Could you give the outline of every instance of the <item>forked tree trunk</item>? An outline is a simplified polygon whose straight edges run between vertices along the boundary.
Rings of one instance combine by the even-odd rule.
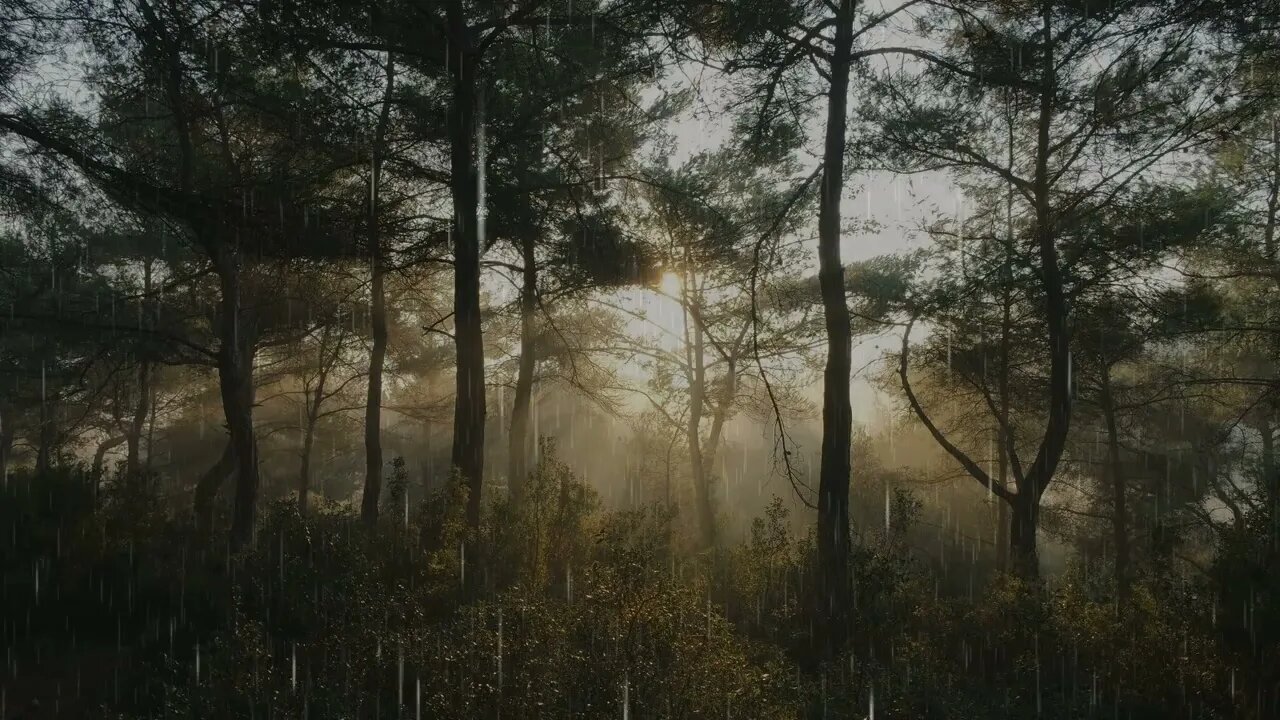
[[[1032,190],[1035,214],[1035,237],[1039,252],[1041,281],[1045,296],[1046,323],[1050,356],[1049,399],[1048,418],[1041,446],[1018,488],[1018,501],[1014,504],[1011,532],[1015,569],[1030,579],[1039,580],[1039,566],[1035,543],[1040,501],[1048,484],[1052,481],[1064,451],[1071,418],[1071,358],[1067,298],[1056,243],[1057,233],[1050,195],[1051,173],[1049,162],[1052,151],[1051,130],[1055,111],[1054,98],[1057,85],[1054,51],[1051,44],[1043,54],[1037,130],[1036,163]],[[1043,37],[1053,37],[1051,3],[1041,4]]]

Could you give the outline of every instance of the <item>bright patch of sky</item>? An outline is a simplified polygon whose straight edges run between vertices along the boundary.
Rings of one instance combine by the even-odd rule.
[[[916,230],[944,215],[961,216],[965,208],[959,189],[942,173],[902,176],[884,172],[854,172],[849,173],[841,206],[845,229],[841,242],[842,258],[847,265],[880,256],[906,252],[922,245]],[[700,152],[713,151],[730,141],[732,119],[724,111],[725,77],[712,70],[688,65],[675,68],[671,74],[674,83],[695,88],[696,98],[691,111],[672,125],[668,132],[675,138],[675,151],[668,161],[676,167]],[[885,340],[894,336],[890,333],[880,336],[855,337],[853,361],[854,375],[851,396],[855,421],[867,422],[883,415],[887,399],[879,396],[866,379],[884,353]],[[648,322],[632,321],[635,333],[646,334],[677,346],[682,340],[682,315],[678,303],[644,288],[625,293],[633,307],[646,309]],[[817,167],[826,114],[815,111],[807,127],[808,144],[795,155],[801,164],[795,177],[804,178]],[[816,212],[796,239],[805,248],[806,266],[793,270],[810,275],[817,270]],[[812,388],[813,399],[821,399],[821,385]]]

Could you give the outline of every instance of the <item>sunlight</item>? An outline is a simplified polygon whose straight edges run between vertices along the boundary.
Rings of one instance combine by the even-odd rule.
[[[679,297],[682,285],[682,281],[681,277],[678,273],[670,271],[664,271],[661,276],[659,288],[661,293],[671,297]]]
[[[300,716],[675,718],[684,716],[905,718],[1279,717],[1280,630],[1280,352],[1275,319],[1280,313],[1280,0],[929,2],[910,0],[343,2],[345,13],[299,13],[291,1],[175,0],[166,3],[0,0],[0,624],[6,643],[0,717]]]

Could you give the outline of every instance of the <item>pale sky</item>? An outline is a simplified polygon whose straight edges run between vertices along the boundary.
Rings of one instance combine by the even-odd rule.
[[[922,242],[913,231],[924,223],[937,219],[938,214],[962,214],[957,187],[942,172],[909,177],[883,173],[855,173],[847,177],[841,213],[846,225],[869,219],[879,223],[879,231],[847,230],[841,240],[842,261],[850,263],[920,247]],[[706,72],[700,75],[685,72],[684,76],[704,89],[695,105],[696,115],[677,123],[672,131],[677,140],[677,154],[670,159],[674,167],[698,152],[716,149],[729,138],[728,121],[722,116],[711,118],[715,114],[717,80]],[[859,372],[883,354],[884,338],[867,336],[854,339],[853,366],[855,374],[851,395],[855,422],[866,422],[875,419],[886,398],[879,398]],[[798,155],[802,164],[800,175],[813,171],[819,159],[816,155],[825,124],[825,114],[817,111],[808,129],[809,146]],[[679,331],[679,310],[677,305],[651,293],[646,293],[658,316],[670,319],[669,331]],[[809,265],[804,270],[816,272],[817,262],[816,236],[807,242]],[[820,398],[821,389],[817,386],[814,398]]]

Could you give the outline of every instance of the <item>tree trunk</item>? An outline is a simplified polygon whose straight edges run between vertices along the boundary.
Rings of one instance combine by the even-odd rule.
[[[6,412],[0,410],[0,485],[7,486],[8,470],[12,449],[12,445],[15,434],[10,415]]]
[[[696,509],[698,516],[699,540],[703,550],[713,549],[716,545],[715,513],[713,509],[707,469],[701,444],[699,429],[695,421],[700,422],[700,412],[697,418],[691,416],[686,429],[686,440],[690,449],[690,464],[693,477]],[[701,402],[701,392],[697,395],[697,402]]]
[[[724,388],[720,401],[713,406],[711,424],[705,445],[699,448],[698,456],[700,477],[699,482],[704,489],[702,494],[706,501],[699,509],[704,527],[711,531],[703,540],[715,548],[718,537],[713,506],[710,500],[711,494],[711,482],[715,475],[713,469],[717,457],[724,426],[731,408],[736,390],[736,357],[725,357],[727,367]]]
[[[380,434],[381,428],[381,406],[383,391],[383,371],[387,341],[387,325],[384,283],[385,268],[378,214],[378,193],[384,141],[389,121],[390,95],[394,86],[394,60],[389,54],[385,89],[373,147],[367,227],[371,260],[371,317],[372,345],[369,364],[365,422],[366,471],[361,511],[362,521],[371,526],[377,521],[383,474],[383,460]]]
[[[314,420],[309,419],[308,423],[304,430],[303,448],[301,452],[298,491],[298,506],[299,514],[304,517],[309,513],[309,494],[311,485],[310,472],[310,467],[314,444],[314,434],[315,424]]]
[[[44,475],[51,469],[52,461],[54,438],[52,414],[46,400],[42,398],[39,415],[39,425],[37,433],[37,447],[35,471],[37,475]]]
[[[1000,399],[997,438],[998,466],[998,481],[1001,488],[1009,489],[1009,472],[1012,452],[1015,448],[1014,439],[1011,434],[1011,425],[1009,377],[1010,373],[1009,362],[1011,338],[1011,295],[1006,281],[1003,292],[1000,352],[1000,364],[999,387]],[[997,502],[997,540],[997,565],[1001,572],[1009,571],[1009,515],[1007,503],[1002,500]],[[1012,233],[1010,229],[1010,244],[1012,241]]]
[[[229,438],[218,460],[198,480],[195,492],[193,508],[197,532],[201,535],[207,536],[212,531],[214,504],[218,491],[227,479],[236,472],[236,462],[234,448]]]
[[[127,445],[126,468],[127,477],[132,481],[138,479],[142,469],[140,448],[142,443],[143,431],[151,411],[150,405],[151,393],[151,368],[149,360],[144,359],[140,363],[138,371],[138,396],[133,415],[130,420],[126,437]]]
[[[1272,420],[1272,406],[1270,402],[1264,402],[1258,424],[1258,429],[1261,442],[1261,469],[1260,486],[1263,492],[1264,511],[1270,518],[1273,543],[1276,547],[1280,547],[1276,538],[1280,538],[1280,470],[1277,466],[1275,446],[1275,426]]]
[[[1013,568],[1016,574],[1024,578],[1034,580],[1039,579],[1039,563],[1037,543],[1037,537],[1039,514],[1039,497],[1020,493],[1015,495],[1011,504],[1010,537],[1010,549]]]
[[[704,459],[709,472],[718,455],[719,444],[723,435],[723,430],[733,406],[737,389],[737,348],[735,348],[732,355],[724,358],[726,371],[719,401],[713,405],[712,420],[708,435],[706,446],[709,450],[709,454],[704,452]]]
[[[1280,223],[1280,119],[1273,118],[1272,124],[1271,149],[1271,166],[1268,176],[1267,202],[1266,217],[1264,224],[1264,251],[1267,258],[1273,262],[1277,259],[1277,246],[1276,231]]]
[[[1011,419],[1010,362],[1013,300],[1011,286],[1013,280],[1011,271],[1015,244],[1014,221],[1014,187],[1010,182],[1006,187],[1006,235],[1004,239],[1006,259],[1001,271],[1001,325],[999,391],[1000,413],[998,420],[999,483],[1001,488],[1010,489],[1009,472],[1016,450],[1016,437],[1012,431]],[[1000,500],[997,504],[997,525],[996,540],[997,566],[1001,572],[1008,572],[1010,568],[1009,546],[1010,542],[1010,516],[1008,503]],[[1014,167],[1015,152],[1014,119],[1011,113],[1008,119],[1008,167]]]
[[[52,466],[52,438],[46,422],[42,421],[38,436],[36,460],[35,470],[37,475],[43,475],[49,472]]]
[[[152,449],[154,446],[154,435],[156,415],[155,411],[156,403],[156,393],[154,379],[149,384],[149,391],[150,395],[149,404],[150,410],[147,422],[147,436],[146,440],[147,452],[142,464],[141,471],[143,477],[149,477],[151,471],[152,461]]]
[[[113,449],[121,444],[126,442],[127,436],[120,435],[109,438],[99,445],[95,452],[91,467],[93,475],[97,478],[101,479],[104,469],[105,455]]]
[[[386,351],[387,333],[382,264],[380,258],[375,257],[372,279],[372,345],[369,364],[365,424],[366,473],[361,508],[362,521],[371,525],[376,522],[382,482],[383,464],[380,436],[383,369]]]
[[[140,448],[142,441],[143,430],[150,412],[151,387],[151,370],[149,358],[144,357],[139,360],[137,379],[137,400],[127,433],[126,475],[130,482],[138,480],[141,471]],[[152,288],[152,263],[149,258],[143,261],[144,276],[143,281],[144,296],[142,302],[144,306]],[[150,316],[144,310],[142,325],[146,326]]]
[[[819,622],[815,632],[823,640],[822,655],[830,660],[842,652],[847,642],[850,595],[849,560],[850,556],[849,491],[851,464],[852,414],[850,400],[851,350],[850,314],[846,302],[841,251],[841,203],[846,142],[847,106],[853,21],[853,0],[841,0],[836,14],[826,126],[819,217],[819,276],[827,339],[827,360],[824,373],[823,426],[818,506],[818,563],[816,609]]]
[[[513,402],[508,446],[509,482],[512,499],[521,499],[528,474],[529,446],[528,430],[531,411],[531,401],[534,371],[536,366],[535,330],[534,326],[537,306],[537,270],[535,248],[536,237],[529,232],[522,240],[523,277],[521,291],[521,323],[520,358]]]
[[[311,484],[310,469],[314,445],[315,431],[320,415],[320,408],[324,398],[324,391],[329,367],[325,352],[325,346],[329,337],[328,326],[322,334],[319,355],[319,366],[317,375],[316,386],[309,396],[304,395],[304,402],[306,406],[306,418],[303,430],[303,447],[301,452],[298,493],[298,507],[300,515],[305,517],[308,513],[309,497]],[[340,339],[334,353],[335,362],[341,347]]]
[[[486,410],[483,340],[480,307],[480,268],[481,240],[479,224],[479,179],[474,154],[476,127],[476,60],[471,45],[470,30],[466,24],[463,3],[455,0],[448,5],[450,64],[454,82],[449,125],[451,149],[451,192],[454,211],[454,310],[456,361],[456,392],[451,461],[468,491],[467,520],[472,533],[479,530],[482,501],[485,420]]]
[[[1110,367],[1104,359],[1102,363],[1100,397],[1107,435],[1108,463],[1108,473],[1111,483],[1113,500],[1112,519],[1115,550],[1115,575],[1117,598],[1122,605],[1128,600],[1130,586],[1129,577],[1130,554],[1126,500],[1126,486],[1123,474],[1118,428],[1110,375]]]
[[[997,507],[997,534],[996,544],[997,566],[1001,572],[1010,572],[1010,519],[1009,504],[1001,500],[996,503]]]
[[[240,270],[238,253],[221,243],[217,248],[215,264],[220,284],[219,350],[218,361],[220,393],[226,422],[235,459],[236,485],[231,532],[232,549],[238,550],[252,541],[256,519],[256,504],[259,487],[259,474],[253,424],[254,389],[252,376],[253,360],[253,330],[241,315],[240,300]]]
[[[711,500],[711,492],[700,432],[705,403],[706,379],[704,336],[700,315],[701,301],[692,267],[691,254],[686,246],[684,258],[685,269],[681,292],[684,326],[687,378],[689,385],[689,401],[686,428],[686,437],[689,453],[701,549],[708,550],[716,546],[715,516]]]
[[[1056,223],[1051,206],[1049,157],[1052,151],[1051,134],[1056,82],[1053,48],[1051,44],[1043,54],[1039,113],[1037,125],[1036,167],[1032,189],[1035,203],[1035,235],[1039,252],[1042,285],[1045,293],[1046,324],[1050,351],[1050,378],[1048,418],[1042,442],[1034,460],[1018,487],[1018,500],[1012,521],[1011,538],[1015,567],[1029,578],[1039,580],[1039,566],[1035,548],[1035,536],[1040,500],[1053,477],[1065,449],[1071,414],[1070,354],[1067,300],[1056,247]],[[1050,3],[1042,5],[1043,36],[1053,38]]]
[[[1267,204],[1264,228],[1264,253],[1274,269],[1277,258],[1277,228],[1280,223],[1280,118],[1273,117],[1271,139],[1271,165],[1268,175]],[[1263,426],[1264,456],[1264,480],[1265,498],[1271,521],[1272,548],[1280,548],[1280,475],[1277,471],[1274,455],[1274,427],[1272,423],[1275,413],[1275,403],[1266,401],[1263,406],[1266,410]],[[1280,338],[1273,334],[1271,338],[1272,357],[1280,356]]]

